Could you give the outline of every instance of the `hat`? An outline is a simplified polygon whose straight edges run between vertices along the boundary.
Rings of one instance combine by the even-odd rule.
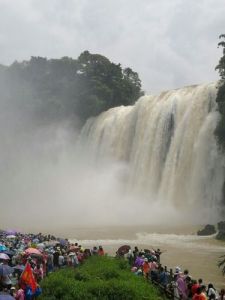
[[[178,265],[175,269],[175,273],[177,274],[181,273],[181,269]]]

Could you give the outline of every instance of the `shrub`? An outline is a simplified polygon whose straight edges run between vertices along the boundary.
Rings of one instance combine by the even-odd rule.
[[[138,277],[131,273],[128,265],[126,261],[121,259],[116,259],[108,257],[103,257],[93,256],[86,261],[83,265],[76,269],[68,268],[53,273],[43,280],[41,284],[43,292],[39,300],[84,300],[88,299],[93,300],[139,300],[143,299],[156,300],[162,299],[158,291],[149,283],[145,281],[142,277]]]

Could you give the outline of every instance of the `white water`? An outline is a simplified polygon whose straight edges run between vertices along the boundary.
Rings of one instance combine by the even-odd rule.
[[[156,227],[152,228],[151,226],[140,228],[130,227],[124,228],[123,226],[116,228],[108,228],[76,229],[73,236],[75,236],[79,239],[71,239],[72,242],[78,242],[85,247],[90,248],[97,246],[102,245],[107,253],[114,256],[116,251],[121,245],[128,244],[133,248],[137,246],[141,249],[156,249],[159,247],[162,251],[161,260],[162,264],[174,269],[176,266],[180,266],[182,270],[187,269],[189,270],[190,274],[194,279],[203,278],[205,284],[212,282],[218,290],[225,287],[224,280],[221,270],[217,266],[220,256],[224,254],[224,243],[218,241],[212,236],[201,237],[191,233],[196,232],[198,228],[190,226],[189,228],[184,228],[181,224],[175,228],[169,228]]]
[[[134,199],[144,206],[150,204],[151,217],[157,221],[158,216],[165,222],[172,220],[176,214],[177,220],[183,220],[187,222],[204,223],[209,222],[216,223],[220,218],[220,207],[222,188],[224,177],[224,162],[219,153],[213,133],[219,117],[216,108],[215,100],[216,94],[216,84],[212,83],[204,85],[187,87],[162,93],[158,96],[145,96],[138,100],[134,106],[113,108],[95,118],[89,119],[83,129],[81,137],[82,141],[92,154],[90,161],[95,161],[97,168],[108,158],[112,159],[123,166],[123,171],[120,175],[119,181],[123,188],[121,197]]]

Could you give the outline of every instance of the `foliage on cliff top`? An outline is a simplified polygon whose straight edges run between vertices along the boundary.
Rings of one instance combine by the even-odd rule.
[[[42,282],[43,293],[39,300],[55,300],[59,299],[62,300],[95,299],[104,300],[111,299],[136,300],[147,299],[158,300],[162,299],[155,287],[148,283],[141,277],[139,277],[130,272],[127,262],[123,260],[106,257],[93,256],[86,261],[82,266],[76,269],[70,269],[66,268],[51,274],[46,278]]]
[[[0,86],[2,93],[2,97],[6,98],[7,102],[11,102],[23,108],[27,111],[31,111],[43,121],[66,119],[70,117],[78,117],[83,121],[92,116],[95,116],[109,108],[121,105],[131,105],[142,95],[141,86],[141,81],[137,73],[130,68],[122,69],[121,65],[113,63],[107,58],[99,54],[92,54],[85,50],[77,59],[66,57],[59,59],[49,59],[41,57],[31,57],[30,61],[15,62],[9,67],[0,66]]]

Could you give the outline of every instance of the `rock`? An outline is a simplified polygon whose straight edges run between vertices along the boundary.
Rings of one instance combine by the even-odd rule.
[[[207,224],[203,229],[198,231],[197,234],[197,235],[201,236],[205,236],[215,234],[216,232],[215,226],[213,225]]]
[[[220,240],[224,240],[225,242],[225,222],[223,221],[222,221],[217,224],[218,228],[218,232],[219,231],[216,237],[216,239]]]

